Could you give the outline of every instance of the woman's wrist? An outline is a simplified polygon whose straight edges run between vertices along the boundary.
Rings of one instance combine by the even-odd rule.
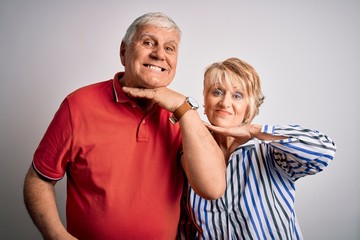
[[[251,139],[255,138],[259,138],[258,137],[261,132],[262,126],[260,125],[252,124],[250,125],[249,126],[249,133],[251,137]]]

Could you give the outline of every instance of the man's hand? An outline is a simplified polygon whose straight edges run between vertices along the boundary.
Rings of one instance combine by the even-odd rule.
[[[144,98],[149,99],[153,101],[159,105],[159,107],[163,108],[171,112],[173,112],[185,101],[186,97],[183,95],[170,89],[165,87],[150,89],[137,88],[127,87],[123,87],[123,91],[129,95],[129,96],[137,98]]]

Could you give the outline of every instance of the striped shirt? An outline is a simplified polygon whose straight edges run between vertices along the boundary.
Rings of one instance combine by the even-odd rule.
[[[274,126],[266,125],[262,127],[262,132],[289,137],[285,139],[273,141],[252,140],[236,149],[230,156],[227,167],[227,187],[223,196],[215,200],[206,200],[197,195],[189,185],[187,194],[192,217],[202,232],[202,236],[195,235],[192,239],[200,237],[204,239],[303,239],[294,210],[295,190],[295,181],[301,177],[315,174],[322,171],[329,163],[333,159],[336,149],[335,143],[325,135],[319,132],[303,128],[297,125],[283,126]],[[179,223],[179,238],[183,239],[190,234]]]

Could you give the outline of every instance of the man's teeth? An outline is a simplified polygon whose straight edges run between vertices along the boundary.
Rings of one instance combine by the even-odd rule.
[[[156,66],[148,65],[147,66],[148,68],[158,71],[162,71],[162,68]]]

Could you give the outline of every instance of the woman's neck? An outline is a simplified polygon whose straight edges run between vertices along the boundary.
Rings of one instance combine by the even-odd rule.
[[[235,140],[233,137],[225,136],[219,134],[213,133],[213,136],[215,140],[219,146],[222,151],[225,158],[226,163],[227,162],[230,155],[233,150],[233,145]]]

